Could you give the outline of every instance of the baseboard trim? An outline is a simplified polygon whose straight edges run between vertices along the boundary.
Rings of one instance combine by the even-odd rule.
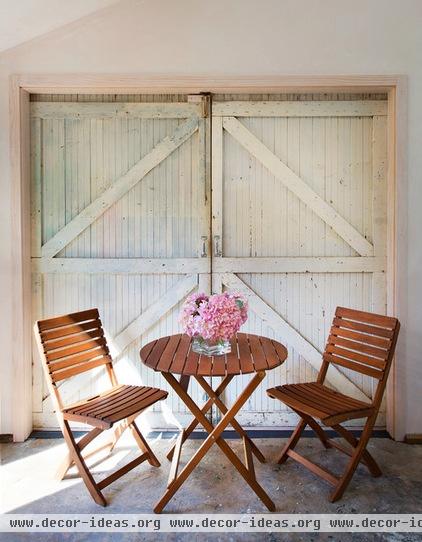
[[[291,434],[292,430],[288,429],[250,429],[245,431],[250,438],[288,438]],[[54,431],[34,430],[29,437],[31,439],[56,439],[63,438],[61,431]],[[175,438],[179,432],[174,430],[152,430],[147,436],[152,439],[156,438],[167,439]],[[383,429],[377,429],[372,432],[372,438],[391,438],[387,431]],[[208,434],[204,431],[199,430],[193,432],[189,438],[204,440]],[[238,434],[234,431],[223,431],[223,438],[231,440],[240,438]],[[316,438],[315,432],[309,430],[303,432],[303,437],[308,438]],[[337,433],[333,430],[329,429],[325,431],[330,438],[338,437]],[[356,437],[360,437],[361,429],[351,429],[351,433]],[[76,431],[73,433],[75,437],[80,437],[88,433],[84,431]]]
[[[422,444],[422,434],[418,434],[412,433],[414,434],[406,434],[404,440],[405,443],[408,444]]]

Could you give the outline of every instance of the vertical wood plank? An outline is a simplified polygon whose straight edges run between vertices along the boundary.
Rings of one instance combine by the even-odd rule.
[[[387,253],[387,117],[374,116],[372,133],[373,139],[372,143],[373,161],[373,234],[374,256],[386,257]],[[372,310],[377,313],[383,314],[387,314],[387,300],[386,273],[376,272],[372,274]],[[380,412],[386,412],[386,405],[387,397],[385,394],[381,403]],[[376,388],[374,382],[372,387]]]
[[[387,176],[387,142],[386,117],[374,116],[373,119],[373,233],[374,255],[384,257],[386,256],[387,227],[387,188],[386,184]],[[382,314],[386,314],[386,302],[387,304],[385,273],[373,273],[372,298],[372,306],[374,311]]]
[[[14,441],[23,442],[30,434],[32,427],[31,412],[32,396],[31,375],[32,371],[31,360],[31,326],[30,315],[26,303],[31,295],[30,255],[30,192],[27,188],[30,184],[30,150],[29,93],[21,89],[15,78],[10,79],[9,97],[11,154],[10,159],[12,182],[12,235],[16,242],[12,244],[12,288],[15,295],[13,302],[11,318],[11,324],[14,334],[14,342],[12,353],[11,366],[13,367],[10,398],[11,409],[5,412],[0,404],[0,415],[2,419],[11,420]]]
[[[41,229],[41,217],[42,209],[41,186],[42,164],[42,152],[41,137],[42,123],[42,119],[32,119],[31,124],[31,257],[40,257],[41,253],[42,234]],[[39,412],[42,410],[43,378],[42,367],[35,339],[33,339],[32,370],[32,384],[33,388],[32,403],[33,412]],[[32,273],[32,321],[35,321],[41,317],[43,312],[42,307],[42,275],[39,273]]]
[[[223,225],[223,134],[222,117],[214,117],[212,120],[212,179],[211,183],[212,199],[212,229],[213,235],[220,235],[220,243],[222,243]],[[221,244],[221,251],[223,248]]]
[[[200,210],[199,223],[200,238],[206,237],[208,273],[201,273],[198,278],[198,291],[210,294],[212,287],[211,270],[212,252],[212,241],[211,237],[212,233],[211,222],[211,122],[209,114],[199,119],[198,138],[198,156],[199,160],[198,167],[198,182],[199,196],[198,209]],[[210,98],[207,96],[203,96],[204,108],[208,113],[210,110]]]

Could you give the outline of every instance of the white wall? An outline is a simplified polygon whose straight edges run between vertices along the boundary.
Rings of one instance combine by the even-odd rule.
[[[44,34],[87,15],[116,2],[120,0],[74,0],[70,2],[66,0],[21,0],[14,2],[7,0],[0,0],[0,51],[14,47],[24,42]]]
[[[13,73],[125,73],[265,75],[276,74],[406,74],[409,78],[408,173],[408,295],[408,313],[401,315],[403,330],[400,350],[402,355],[399,393],[407,398],[407,409],[403,414],[406,433],[422,433],[421,383],[422,379],[422,283],[420,276],[422,265],[422,87],[422,1],[416,0],[184,0],[125,1],[0,55],[0,186],[1,190],[0,207],[0,321],[2,416],[1,433],[11,432],[11,353],[13,342],[9,325],[12,303],[10,285],[11,280],[10,193],[8,129],[8,76]]]

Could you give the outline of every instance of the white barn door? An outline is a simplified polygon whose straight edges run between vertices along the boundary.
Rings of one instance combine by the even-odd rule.
[[[210,120],[205,96],[93,96],[39,97],[31,104],[32,126],[32,210],[33,320],[98,306],[117,362],[116,369],[121,381],[166,387],[160,376],[140,365],[139,347],[155,337],[178,332],[177,316],[185,296],[196,290],[206,291],[228,289],[241,291],[248,297],[251,309],[247,330],[276,338],[288,346],[290,356],[283,366],[271,372],[238,416],[244,424],[261,428],[294,426],[296,416],[266,396],[265,389],[274,385],[315,379],[335,307],[341,305],[384,313],[386,308],[386,97],[288,96],[214,96]],[[38,360],[34,355],[34,428],[57,428],[57,424]],[[331,368],[328,381],[338,389],[363,400],[373,394],[371,379],[346,370]],[[191,417],[173,393],[148,416],[150,427],[173,428]],[[64,396],[70,403],[95,392],[105,384],[100,373],[80,376],[63,385]],[[243,384],[233,381],[227,391],[230,401],[239,393]],[[377,425],[385,425],[385,414],[382,410]],[[212,198],[210,192],[210,160],[212,164]],[[203,394],[196,390],[198,402]]]
[[[214,242],[213,275],[213,290],[227,289],[241,291],[248,297],[251,311],[247,326],[250,331],[274,337],[289,347],[289,357],[284,365],[268,374],[266,380],[239,415],[244,424],[260,427],[292,426],[296,420],[295,415],[267,397],[264,389],[279,384],[315,380],[321,361],[321,355],[335,309],[339,305],[383,313],[386,309],[386,124],[387,104],[385,100],[286,100],[264,101],[243,96],[240,100],[222,96],[213,101],[212,140],[212,226]],[[373,393],[371,378],[331,367],[327,378],[332,386],[357,398],[368,399]],[[233,399],[242,388],[234,381],[227,392]],[[386,416],[382,411],[378,423],[384,425]]]
[[[178,331],[177,316],[182,302],[191,291],[210,289],[210,260],[208,255],[209,223],[209,190],[208,167],[209,123],[206,98],[200,96],[104,97],[70,96],[61,101],[35,101],[31,103],[32,129],[32,247],[34,320],[98,306],[113,353],[117,358],[116,371],[122,382],[166,387],[161,377],[140,364],[139,347],[153,338]],[[56,428],[57,424],[38,360],[34,354],[34,428]],[[105,382],[100,371],[81,375],[62,385],[66,402],[74,402],[103,388]],[[147,417],[151,427],[173,427],[185,417],[185,408],[172,396]],[[113,102],[102,102],[109,97]]]

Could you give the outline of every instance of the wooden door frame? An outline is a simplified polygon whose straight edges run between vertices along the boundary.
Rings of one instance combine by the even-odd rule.
[[[407,77],[402,75],[362,75],[240,76],[169,76],[60,74],[56,75],[29,74],[10,76],[10,152],[12,195],[12,297],[13,301],[11,330],[13,339],[12,370],[13,383],[12,425],[14,441],[24,441],[32,431],[32,376],[30,220],[30,94],[37,93],[59,94],[88,93],[97,94],[162,93],[166,94],[211,92],[216,93],[299,93],[334,92],[342,93],[359,92],[388,92],[388,166],[387,299],[387,312],[404,319],[407,311],[407,162]],[[400,345],[390,378],[387,397],[387,430],[397,440],[403,440],[405,435],[405,419],[406,397],[402,372],[405,365],[403,350]]]

